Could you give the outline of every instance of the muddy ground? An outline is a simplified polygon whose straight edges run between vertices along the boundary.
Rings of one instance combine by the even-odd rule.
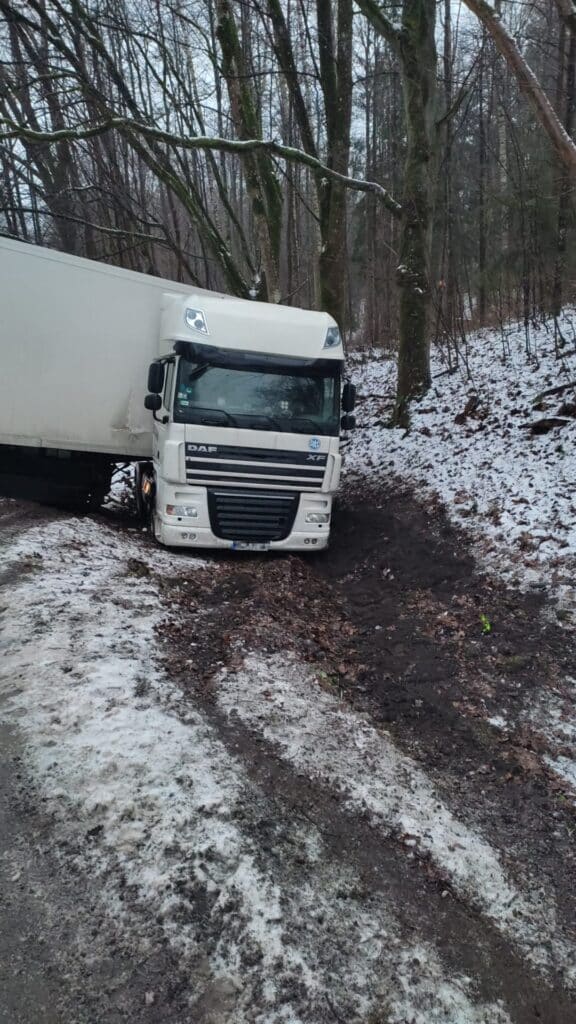
[[[442,863],[394,826],[382,831],[328,779],[298,769],[251,719],[227,712],[220,699],[222,672],[241,673],[247,657],[294,658],[307,665],[320,693],[387,737],[427,776],[452,814],[491,844],[519,892],[540,887],[554,903],[558,930],[569,949],[576,949],[575,796],[550,765],[553,758],[574,753],[553,740],[531,715],[531,706],[550,690],[557,699],[576,671],[574,638],[555,614],[553,596],[542,590],[520,594],[477,569],[468,538],[454,530],[440,504],[424,505],[396,482],[371,490],[358,480],[337,510],[331,551],[312,557],[212,556],[185,581],[181,572],[156,571],[150,540],[130,533],[142,554],[128,558],[127,573],[160,592],[168,610],[156,628],[159,663],[179,692],[178,713],[199,712],[247,773],[252,795],[243,805],[241,828],[256,850],[262,871],[281,880],[287,903],[311,874],[318,893],[324,884],[328,907],[310,905],[301,942],[313,974],[333,981],[319,993],[291,981],[267,1005],[257,967],[263,950],[240,942],[239,983],[206,983],[207,962],[242,912],[220,905],[198,884],[186,892],[186,913],[201,918],[204,955],[186,961],[171,948],[159,921],[128,888],[125,897],[149,938],[149,957],[143,961],[125,928],[116,934],[113,919],[102,910],[79,855],[73,821],[65,832],[46,807],[41,783],[28,768],[26,738],[6,727],[1,783],[4,814],[2,864],[3,872],[0,1020],[17,1024],[163,1021],[172,1024],[234,1024],[238,1021],[361,1021],[365,1024],[445,1020],[452,1024],[501,1020],[483,1004],[498,1004],[513,1024],[573,1024],[576,1013],[573,991],[553,950],[544,969],[473,898],[467,899]],[[473,978],[474,1016],[453,1002],[443,1012],[424,995],[402,1008],[384,993],[368,1010],[345,975],[354,955],[347,945],[361,914],[382,915],[392,909],[400,947],[417,941],[435,949],[447,978]],[[13,501],[2,508],[3,551],[27,528],[65,516]],[[294,835],[300,826],[317,837],[324,851],[320,864],[308,861]],[[134,528],[129,519],[89,517],[116,537]],[[14,567],[1,576],[3,605],[13,600]],[[331,890],[327,880],[341,876],[356,880],[352,888]],[[415,956],[406,969],[415,987],[423,970]],[[290,942],[299,926],[285,907]],[[242,979],[250,978],[250,997],[241,997]],[[543,927],[541,947],[550,946],[550,935]]]

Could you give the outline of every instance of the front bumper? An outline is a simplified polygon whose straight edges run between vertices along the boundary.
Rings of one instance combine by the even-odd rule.
[[[255,490],[247,491],[229,490],[226,494],[247,498],[247,505],[243,509],[239,527],[248,525],[248,530],[240,528],[235,536],[234,526],[230,524],[229,509],[222,510],[227,529],[219,531],[219,515],[210,512],[210,490],[204,487],[181,489],[158,479],[154,522],[154,535],[161,544],[173,547],[224,549],[230,550],[311,551],[325,549],[329,543],[330,523],[306,523],[306,514],[312,512],[331,513],[332,495],[324,492],[283,492],[294,496],[297,500],[297,506],[292,519],[290,531],[282,539],[266,540],[265,533],[259,536],[258,508],[255,513],[254,530],[250,530],[250,499],[262,492]],[[168,515],[165,510],[168,505],[194,506],[198,512],[195,517]]]
[[[311,552],[325,549],[329,542],[329,531],[325,528],[316,532],[300,532],[293,530],[289,536],[283,540],[251,545],[242,545],[237,542],[217,537],[209,528],[190,525],[175,525],[162,520],[161,516],[155,516],[155,535],[157,540],[164,545],[172,547],[225,549],[236,551],[302,551]]]

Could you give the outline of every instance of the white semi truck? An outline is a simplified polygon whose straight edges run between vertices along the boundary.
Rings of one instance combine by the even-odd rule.
[[[0,485],[6,490],[32,480],[31,497],[100,503],[109,486],[113,466],[120,462],[135,462],[136,503],[158,541],[169,546],[248,549],[319,550],[328,544],[333,496],[341,476],[340,433],[353,427],[354,386],[343,382],[343,349],[337,325],[327,314],[242,300],[0,237]]]

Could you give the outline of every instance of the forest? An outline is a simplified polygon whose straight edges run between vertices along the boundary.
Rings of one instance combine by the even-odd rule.
[[[0,0],[0,1022],[22,1024],[574,1024],[576,1020],[576,264],[576,0]]]
[[[0,230],[6,235],[121,266],[248,298],[328,310],[342,327],[349,347],[399,350],[398,407],[430,386],[429,344],[441,344],[453,361],[471,329],[521,318],[526,326],[551,317],[561,347],[560,309],[573,295],[573,209],[576,16],[570,0],[539,0],[535,3],[414,0],[379,5],[375,0],[148,0],[134,5],[130,0],[1,0],[0,107]]]

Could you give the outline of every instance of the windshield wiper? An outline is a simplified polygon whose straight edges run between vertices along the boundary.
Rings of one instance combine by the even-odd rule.
[[[262,420],[276,429],[280,431],[284,431],[284,426],[279,420],[274,417],[267,414],[241,414],[244,416],[250,421],[250,426],[253,426],[255,421]],[[258,429],[255,426],[254,429]]]
[[[294,417],[291,422],[292,427],[300,427],[295,432],[317,433],[321,429],[318,424],[311,419],[304,417]]]
[[[188,383],[199,378],[210,368],[210,364],[205,362],[205,363],[200,364],[193,370],[188,374],[187,381]]]
[[[237,420],[229,413],[225,410],[221,409],[212,409],[208,407],[201,407],[195,406],[190,409],[190,415],[196,416],[198,413],[200,422],[208,425],[212,425],[208,417],[212,417],[216,418],[221,417],[227,422],[235,426],[239,425]],[[199,413],[205,413],[206,415],[200,416]],[[194,422],[189,420],[186,422]]]

